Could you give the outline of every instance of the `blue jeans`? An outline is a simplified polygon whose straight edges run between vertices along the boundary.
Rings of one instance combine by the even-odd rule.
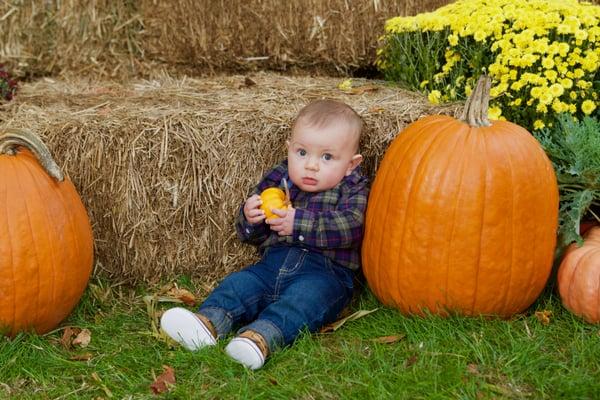
[[[213,324],[219,337],[227,335],[235,325],[248,324],[239,329],[238,334],[248,330],[252,330],[262,335],[269,347],[270,352],[293,342],[305,327],[313,333],[326,324],[333,322],[351,298],[353,286],[353,271],[337,264],[321,254],[297,247],[277,246],[266,249],[260,261],[228,276],[211,293],[197,311],[208,318]]]

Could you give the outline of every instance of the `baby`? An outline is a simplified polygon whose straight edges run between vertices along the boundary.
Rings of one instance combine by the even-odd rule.
[[[192,351],[216,344],[216,339],[225,337],[235,326],[242,326],[224,349],[236,361],[251,369],[261,368],[268,356],[278,349],[292,343],[305,328],[314,333],[326,324],[333,322],[352,297],[354,273],[360,268],[360,250],[368,191],[366,178],[361,175],[358,167],[363,158],[357,151],[363,124],[359,115],[349,106],[339,101],[317,100],[305,106],[294,121],[290,138],[287,142],[288,156],[264,176],[241,207],[236,224],[238,235],[242,241],[258,246],[262,258],[258,262],[228,276],[213,290],[195,313],[183,308],[174,308],[166,311],[161,318],[161,328],[170,337]],[[292,206],[286,209],[272,209],[276,217],[266,220],[259,194],[268,187],[283,187],[287,181]]]

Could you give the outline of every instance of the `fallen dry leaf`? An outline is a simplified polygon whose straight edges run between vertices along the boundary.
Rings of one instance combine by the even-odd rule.
[[[350,90],[346,91],[349,94],[354,95],[358,95],[362,94],[366,92],[373,92],[379,90],[379,87],[374,85],[365,85],[357,87],[352,87]]]
[[[415,354],[412,355],[406,359],[405,363],[405,367],[407,368],[410,367],[415,364],[418,360],[418,356]]]
[[[81,332],[81,329],[76,327],[67,326],[66,328],[65,326],[60,342],[65,349],[70,349],[72,345],[73,337],[77,335]]]
[[[361,318],[378,310],[378,308],[371,310],[360,310],[348,316],[338,320],[331,324],[329,324],[320,329],[320,333],[325,333],[335,331],[345,324],[346,322],[354,320]]]
[[[371,340],[373,341],[373,342],[385,344],[390,344],[395,343],[404,339],[406,335],[402,334],[398,334],[400,335],[394,335],[379,337]]]
[[[88,346],[91,340],[91,332],[87,329],[82,329],[73,340],[72,343],[73,346],[78,346],[82,348],[84,348]]]
[[[480,373],[478,365],[473,363],[469,363],[467,366],[467,372],[473,375],[480,375]]]
[[[384,111],[385,109],[382,107],[375,106],[368,109],[369,114],[370,113],[380,113]]]
[[[178,286],[173,282],[170,282],[162,286],[161,287],[158,292],[158,294],[162,294],[166,293],[173,288]]]
[[[154,295],[150,295],[144,296],[144,300],[147,305],[150,301],[161,302],[183,303],[189,306],[195,306],[197,303],[197,299],[195,295],[186,289],[180,288],[174,283],[170,283],[165,285]]]
[[[196,296],[186,289],[185,289],[175,287],[166,292],[166,296],[169,297],[180,300],[180,301],[189,306],[195,306],[197,302]]]
[[[542,325],[546,325],[550,324],[550,318],[552,315],[552,311],[548,310],[544,310],[542,311],[537,311],[536,310],[535,315],[538,320]]]
[[[164,372],[159,376],[155,380],[151,385],[151,389],[154,394],[160,394],[170,390],[170,387],[174,385],[176,382],[174,369],[167,365],[163,365]]]

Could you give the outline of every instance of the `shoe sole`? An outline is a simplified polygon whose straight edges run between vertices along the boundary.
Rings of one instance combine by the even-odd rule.
[[[211,346],[216,344],[216,340],[202,321],[193,313],[186,309],[180,308],[173,308],[166,311],[161,318],[161,328],[167,335],[190,351],[195,351],[207,346]]]

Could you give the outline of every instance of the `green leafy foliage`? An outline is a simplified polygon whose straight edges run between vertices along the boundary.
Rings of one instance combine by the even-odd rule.
[[[534,134],[541,144],[551,160],[556,171],[560,194],[559,235],[558,250],[573,242],[581,242],[580,229],[580,222],[584,219],[595,219],[600,222],[598,213],[593,210],[600,206],[600,120],[588,116],[579,122],[567,114],[562,114],[557,117],[557,122],[552,129],[544,129]]]

